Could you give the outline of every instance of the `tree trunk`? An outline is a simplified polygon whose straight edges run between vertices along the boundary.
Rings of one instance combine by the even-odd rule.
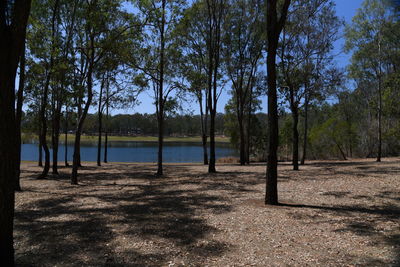
[[[298,109],[297,107],[293,105],[292,108],[293,128],[292,127],[293,139],[292,158],[293,170],[299,170],[299,163],[298,165],[299,157],[299,142],[298,123]]]
[[[95,57],[94,37],[93,33],[90,33],[89,42],[89,48],[90,54],[88,57],[89,63],[88,67],[87,80],[87,87],[88,91],[87,98],[82,114],[79,119],[75,135],[74,151],[73,156],[73,162],[71,180],[71,184],[78,185],[78,167],[80,167],[81,158],[80,157],[80,144],[83,125],[93,98],[93,93],[92,89],[93,85],[92,77],[94,66],[94,55]]]
[[[13,226],[15,195],[15,179],[17,174],[18,154],[17,129],[15,107],[15,80],[18,64],[20,60],[26,33],[26,25],[30,10],[30,1],[15,0],[15,1],[2,1],[0,12],[1,19],[0,24],[0,124],[0,242],[1,260],[2,266],[14,266],[13,230]],[[10,18],[11,22],[6,22],[6,18]],[[10,8],[12,2],[15,8]]]
[[[277,170],[278,162],[277,158],[278,140],[279,142],[278,125],[277,94],[276,85],[276,56],[279,37],[286,20],[288,10],[291,0],[285,0],[283,4],[279,19],[278,20],[277,4],[277,0],[267,0],[267,34],[268,44],[267,53],[268,51],[267,60],[267,71],[268,93],[268,131],[269,135],[267,168],[266,181],[266,189],[265,204],[278,205]]]
[[[247,125],[247,133],[246,135],[247,139],[246,146],[247,144],[246,151],[246,163],[249,164],[250,164],[250,158],[251,140],[251,117],[252,111],[253,91],[251,86],[250,91],[248,108]]]
[[[378,90],[379,97],[378,116],[378,147],[377,162],[381,162],[382,150],[382,85],[381,76],[379,73]]]
[[[58,172],[58,155],[59,141],[60,131],[61,111],[61,106],[60,99],[56,100],[56,104],[55,113],[53,117],[53,124],[52,139],[53,155],[52,174],[56,175],[60,174]]]
[[[64,149],[64,155],[65,167],[67,167],[69,166],[68,159],[68,109],[66,105],[65,112],[65,132]]]
[[[106,120],[105,133],[104,150],[104,163],[107,163],[108,161],[107,156],[108,158],[107,152],[108,154],[108,129],[109,105],[109,87],[108,89],[109,83],[107,86],[107,91],[106,113]]]
[[[55,35],[56,21],[58,12],[59,0],[55,0],[52,17],[51,36],[51,47],[49,65],[45,67],[47,68],[46,79],[43,92],[42,104],[41,106],[40,117],[42,125],[42,129],[40,139],[41,137],[42,146],[44,150],[45,154],[45,165],[41,174],[38,178],[41,179],[47,178],[46,177],[50,168],[50,152],[47,143],[47,121],[46,110],[48,95],[52,73],[53,71],[54,59],[55,41]]]
[[[164,33],[166,20],[165,16],[166,0],[162,0],[162,18],[160,36],[160,43],[161,47],[160,52],[160,76],[158,88],[159,92],[158,93],[158,98],[157,102],[158,108],[158,112],[157,116],[158,120],[158,156],[157,173],[158,177],[163,175],[163,135],[164,105],[164,98],[163,94],[164,86],[163,88],[164,78],[164,63],[165,65],[164,58],[165,46]]]
[[[245,134],[243,122],[243,116],[238,116],[239,131],[240,137],[240,165],[245,165],[246,161],[245,156]]]
[[[38,135],[39,139],[38,148],[38,165],[39,167],[43,167],[43,154],[41,138],[40,139],[41,134],[41,130],[42,126],[40,122],[40,119],[39,121],[39,131]]]
[[[276,80],[276,47],[273,47],[273,43],[271,43],[268,48],[267,64],[268,86],[268,124],[269,140],[268,145],[267,168],[266,193],[265,204],[278,205],[277,174],[277,167],[278,163],[277,156],[278,143],[279,139],[278,130],[278,120],[277,103]]]
[[[305,164],[307,148],[308,132],[308,108],[309,100],[307,95],[306,93],[305,99],[305,103],[304,124],[304,135],[303,146],[303,150],[301,162],[301,166]]]
[[[202,137],[203,157],[203,163],[204,165],[208,165],[208,161],[207,142],[207,129],[208,109],[207,104],[206,104],[206,115],[205,113],[204,115],[202,99],[203,100],[202,96],[198,98],[198,99],[200,107],[200,115],[201,127]],[[206,97],[206,103],[207,103],[207,99]],[[202,94],[202,92],[199,93]]]
[[[42,179],[46,178],[50,168],[50,152],[47,143],[47,124],[46,109],[48,93],[49,86],[50,80],[50,74],[51,70],[49,69],[47,74],[46,81],[44,87],[40,112],[41,131],[40,136],[40,142],[45,154],[45,162],[44,167],[42,172],[38,177],[38,179]]]
[[[103,77],[100,89],[99,99],[98,108],[98,137],[97,156],[97,166],[101,166],[101,148],[102,130],[102,97],[104,85],[104,77]]]
[[[16,118],[16,133],[17,143],[16,141],[17,149],[16,147],[17,155],[17,165],[16,172],[15,187],[15,191],[22,191],[20,184],[20,175],[21,153],[21,124],[22,112],[23,100],[23,96],[25,81],[25,65],[26,61],[25,54],[25,41],[24,43],[20,60],[20,65],[19,70],[20,68],[19,79],[19,86],[17,94]]]

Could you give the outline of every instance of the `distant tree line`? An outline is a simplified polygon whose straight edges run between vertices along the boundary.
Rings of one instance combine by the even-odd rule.
[[[158,133],[157,119],[156,114],[146,114],[136,113],[134,114],[121,114],[111,115],[103,117],[103,123],[102,127],[107,130],[108,134],[112,135],[131,136],[156,136]],[[200,115],[196,115],[184,114],[186,115],[173,114],[165,117],[165,136],[201,136],[202,132],[200,122]],[[37,117],[35,113],[24,113],[22,117],[22,122],[21,126],[22,132],[29,134],[38,134],[37,123]],[[98,135],[98,129],[99,125],[98,114],[88,114],[82,129],[82,133],[86,135]],[[62,132],[74,133],[77,114],[73,113],[68,115],[68,121],[66,124],[65,117],[61,120]],[[224,123],[225,115],[221,113],[216,113],[216,135],[224,135],[225,133]]]

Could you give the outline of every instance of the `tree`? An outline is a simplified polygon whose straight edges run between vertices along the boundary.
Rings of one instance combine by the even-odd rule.
[[[278,134],[278,111],[277,107],[276,72],[276,59],[279,37],[285,24],[291,0],[285,0],[280,8],[279,17],[278,16],[278,0],[267,0],[267,39],[268,43],[267,52],[267,71],[268,93],[268,132],[269,136],[268,149],[267,170],[266,181],[266,191],[265,204],[278,205],[277,177],[277,151],[279,139]]]
[[[121,38],[131,27],[131,17],[121,10],[120,2],[108,0],[92,0],[82,5],[79,15],[80,23],[81,28],[78,29],[78,35],[76,38],[76,43],[77,47],[80,52],[78,60],[80,73],[77,74],[76,88],[76,103],[78,107],[78,120],[75,135],[74,149],[72,171],[71,180],[71,184],[78,184],[78,168],[80,165],[80,144],[82,131],[87,114],[93,98],[93,89],[96,69],[113,46],[119,46],[118,42],[125,39]],[[86,88],[86,102],[84,99],[84,85]]]
[[[314,0],[310,1],[298,0],[293,3],[291,10],[289,10],[288,19],[284,28],[279,48],[280,64],[279,62],[280,78],[280,90],[286,99],[293,119],[292,138],[293,142],[292,157],[293,170],[299,170],[299,134],[298,130],[299,118],[299,110],[304,103],[305,114],[305,118],[303,156],[302,162],[304,162],[306,152],[307,128],[307,112],[309,102],[317,95],[322,96],[322,92],[325,86],[325,72],[329,69],[332,64],[332,59],[331,52],[333,48],[333,44],[338,38],[338,32],[341,24],[335,13],[335,7],[333,2],[329,0]]]
[[[250,128],[246,116],[251,109],[253,94],[256,81],[256,76],[264,45],[263,33],[261,25],[263,17],[262,14],[263,8],[258,1],[248,0],[234,0],[230,2],[230,8],[225,22],[223,44],[224,48],[222,53],[225,60],[224,66],[232,84],[232,93],[234,100],[236,117],[238,122],[240,141],[240,164],[243,165],[248,161],[246,155],[246,147],[249,147],[246,130]]]
[[[139,48],[140,53],[135,52],[131,61],[132,67],[140,71],[142,75],[137,77],[137,82],[145,87],[151,87],[153,90],[153,95],[157,118],[158,126],[158,145],[157,168],[157,176],[163,176],[163,150],[165,110],[167,104],[170,99],[172,93],[177,87],[173,80],[174,78],[174,57],[175,50],[172,46],[173,42],[171,37],[174,27],[180,19],[182,7],[186,1],[178,0],[169,1],[165,0],[153,0],[149,1],[137,0],[137,6],[143,17],[145,27],[143,31],[143,40],[144,44]]]
[[[25,49],[26,51],[25,44],[25,40],[23,45],[22,52],[19,63],[19,85],[17,93],[16,116],[15,114],[16,122],[17,145],[17,154],[18,152],[17,160],[18,158],[17,167],[17,172],[15,184],[15,190],[17,191],[21,191],[20,178],[20,174],[21,152],[21,127],[22,111],[24,91],[25,81],[25,74],[26,56]]]
[[[221,59],[220,57],[222,45],[222,39],[221,41],[223,25],[227,9],[227,0],[206,0],[207,14],[207,30],[205,35],[206,37],[208,63],[207,74],[208,79],[207,84],[208,107],[210,112],[210,156],[208,172],[211,173],[215,173],[216,171],[215,165],[216,161],[215,148],[215,120],[217,112],[217,104],[220,93],[218,90],[218,82],[220,78],[220,64]]]
[[[385,51],[389,51],[388,46],[387,37],[384,33],[386,27],[393,22],[393,15],[387,1],[369,0],[365,0],[352,21],[352,24],[347,26],[346,31],[346,47],[347,51],[354,51],[350,67],[350,76],[362,84],[368,81],[372,86],[376,88],[377,135],[377,161],[380,162],[382,155],[382,112],[383,108],[382,97],[384,89],[383,84],[385,74],[389,71],[390,65],[385,63]]]
[[[208,165],[208,159],[207,140],[209,107],[208,107],[207,72],[207,45],[205,35],[207,30],[206,11],[206,6],[204,1],[195,1],[190,8],[186,9],[181,20],[177,26],[174,34],[177,39],[182,55],[182,60],[179,65],[181,74],[184,78],[184,82],[179,85],[191,94],[195,96],[199,105],[201,131],[203,150],[203,161],[204,165]]]
[[[18,149],[16,137],[18,133],[16,132],[17,128],[15,116],[15,81],[16,73],[23,49],[25,40],[27,22],[30,10],[31,1],[27,0],[17,0],[13,1],[2,1],[0,5],[0,108],[0,250],[2,254],[2,264],[5,266],[14,266],[13,225],[15,195],[14,191],[18,160]]]

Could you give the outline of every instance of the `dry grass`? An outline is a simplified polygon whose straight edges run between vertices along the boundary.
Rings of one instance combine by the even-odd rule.
[[[292,171],[289,165],[280,165],[279,192],[283,205],[274,207],[263,205],[265,179],[265,165],[241,166],[229,164],[219,165],[215,175],[206,174],[207,166],[192,164],[166,164],[166,178],[154,177],[155,166],[148,164],[111,164],[98,168],[88,163],[81,171],[79,186],[70,186],[68,176],[71,169],[61,169],[61,176],[43,180],[35,180],[40,170],[31,163],[24,163],[22,184],[24,192],[18,193],[16,198],[15,241],[17,264],[26,266],[261,266],[400,266],[400,159],[386,159],[380,164],[371,160],[333,161],[318,161],[309,163],[298,172]]]

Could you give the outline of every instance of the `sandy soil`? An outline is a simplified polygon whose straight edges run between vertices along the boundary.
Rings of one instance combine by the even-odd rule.
[[[23,163],[22,186],[24,191],[16,195],[15,243],[17,264],[21,266],[255,266],[400,266],[400,159],[391,158],[379,163],[369,160],[333,161],[313,161],[296,172],[287,164],[280,165],[279,195],[283,205],[276,207],[264,205],[265,165],[256,165],[243,167],[236,165],[219,165],[215,175],[206,174],[207,167],[194,164],[166,164],[165,178],[155,178],[155,164],[108,164],[98,169],[93,163],[87,163],[81,171],[79,186],[72,186],[69,182],[70,169],[62,168],[60,176],[42,180],[35,179],[41,170],[32,163]]]

